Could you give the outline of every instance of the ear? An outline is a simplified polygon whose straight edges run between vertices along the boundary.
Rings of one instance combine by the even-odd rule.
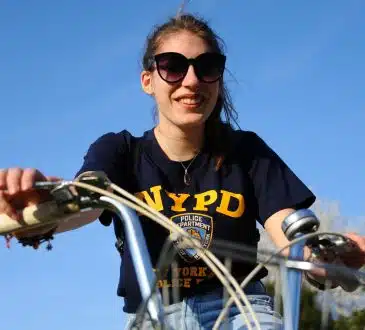
[[[141,74],[141,85],[144,92],[150,95],[153,95],[152,75],[152,72],[143,70]]]

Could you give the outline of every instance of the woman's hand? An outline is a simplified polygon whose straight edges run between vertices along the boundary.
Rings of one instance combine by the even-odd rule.
[[[48,177],[44,175],[39,171],[35,169],[9,168],[9,169],[0,169],[0,214],[5,214],[14,219],[20,220],[20,215],[17,211],[31,205],[36,205],[49,199],[49,195],[48,192],[42,191],[37,191],[32,187],[36,181],[59,181],[61,178],[53,177]]]
[[[356,247],[349,252],[342,256],[341,255],[341,259],[345,265],[351,268],[354,268],[358,269],[365,265],[365,236],[361,236],[355,233],[349,233],[345,234],[345,236],[352,240],[355,246]]]
[[[309,261],[316,263],[324,263],[344,265],[351,268],[358,269],[365,265],[365,237],[354,233],[346,233],[344,236],[350,239],[353,246],[351,246],[344,252],[338,255],[332,259],[332,256],[328,259],[327,255],[323,260],[321,257],[309,258]],[[342,278],[338,273],[328,273],[323,269],[319,268],[305,273],[308,281],[317,288],[324,290],[326,281],[329,280],[334,288],[340,285],[345,290],[349,292],[355,291],[359,284],[356,277],[350,278],[347,276]]]

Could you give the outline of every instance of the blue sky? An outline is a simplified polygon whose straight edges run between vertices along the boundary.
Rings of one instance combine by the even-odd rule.
[[[193,0],[187,9],[208,18],[227,44],[228,70],[233,74],[227,76],[242,128],[255,131],[273,148],[314,191],[320,199],[339,201],[343,215],[356,219],[365,214],[365,158],[364,153],[365,89],[365,2],[361,0],[294,1],[288,0],[272,1],[268,0],[244,1]],[[0,146],[0,167],[36,167],[48,174],[71,178],[81,165],[83,155],[92,141],[105,132],[126,129],[138,135],[153,125],[152,113],[153,103],[140,89],[139,80],[140,60],[145,39],[152,26],[175,14],[180,2],[175,0],[155,1],[72,1],[52,2],[43,0],[31,1],[4,1],[0,2],[0,109],[1,117]],[[34,330],[45,326],[54,329],[121,329],[125,319],[121,311],[122,301],[115,296],[119,262],[114,246],[113,232],[95,223],[80,230],[58,236],[52,253],[20,248],[14,243],[11,250],[0,249],[1,270],[0,277],[1,300],[0,305],[1,329],[18,330],[23,329]],[[360,231],[364,224],[357,223]]]

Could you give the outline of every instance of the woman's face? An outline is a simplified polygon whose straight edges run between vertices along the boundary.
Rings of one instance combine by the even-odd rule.
[[[156,69],[142,72],[141,79],[143,88],[148,94],[153,95],[156,101],[158,110],[160,123],[168,124],[177,126],[181,128],[187,127],[202,126],[205,122],[212,112],[217,101],[220,81],[218,80],[212,83],[200,82],[192,65],[190,65],[186,75],[182,80],[174,83],[167,82],[163,80]],[[182,31],[167,36],[162,41],[155,55],[168,52],[172,52],[182,54],[188,59],[196,57],[210,50],[203,39],[187,31]]]

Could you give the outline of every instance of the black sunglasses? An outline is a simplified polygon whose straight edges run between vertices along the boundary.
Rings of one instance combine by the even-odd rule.
[[[201,54],[195,58],[188,59],[183,54],[172,52],[166,52],[154,56],[154,58],[159,76],[165,81],[169,83],[176,83],[184,79],[191,64],[194,68],[195,74],[199,80],[205,83],[214,83],[222,77],[225,67],[226,58],[223,54],[209,52]]]

